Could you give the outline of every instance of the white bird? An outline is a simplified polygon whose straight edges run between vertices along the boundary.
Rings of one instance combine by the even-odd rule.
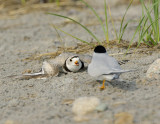
[[[114,58],[108,55],[105,48],[103,46],[99,45],[95,47],[91,62],[88,67],[88,74],[93,77],[94,77],[98,80],[103,80],[103,86],[102,84],[101,89],[104,89],[105,87],[105,83],[106,79],[107,81],[111,81],[115,79],[118,79],[120,74],[123,73],[133,71],[131,70],[125,70],[121,69],[121,68],[117,60]]]

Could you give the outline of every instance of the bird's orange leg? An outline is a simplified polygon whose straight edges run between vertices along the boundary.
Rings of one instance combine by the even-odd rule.
[[[103,80],[103,83],[101,87],[99,88],[102,90],[106,89],[105,88],[105,80]]]

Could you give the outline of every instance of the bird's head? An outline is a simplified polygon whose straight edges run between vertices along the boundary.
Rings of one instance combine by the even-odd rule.
[[[100,45],[99,45],[95,47],[94,52],[97,53],[106,53],[106,50],[104,46]]]
[[[82,68],[83,64],[83,63],[78,56],[74,56],[67,58],[67,59],[65,63],[65,65],[68,70],[72,72],[76,72],[80,70]]]

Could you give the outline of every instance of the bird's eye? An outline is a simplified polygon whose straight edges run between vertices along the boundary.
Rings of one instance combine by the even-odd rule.
[[[70,59],[70,62],[72,62],[72,59]]]

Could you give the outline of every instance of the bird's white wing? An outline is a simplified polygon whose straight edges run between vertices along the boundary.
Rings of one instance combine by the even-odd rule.
[[[88,67],[88,73],[92,76],[99,76],[105,74],[111,74],[115,72],[116,73],[122,73],[125,71],[123,70],[122,70],[116,59],[107,55],[106,53],[102,54],[93,54],[92,60]]]

